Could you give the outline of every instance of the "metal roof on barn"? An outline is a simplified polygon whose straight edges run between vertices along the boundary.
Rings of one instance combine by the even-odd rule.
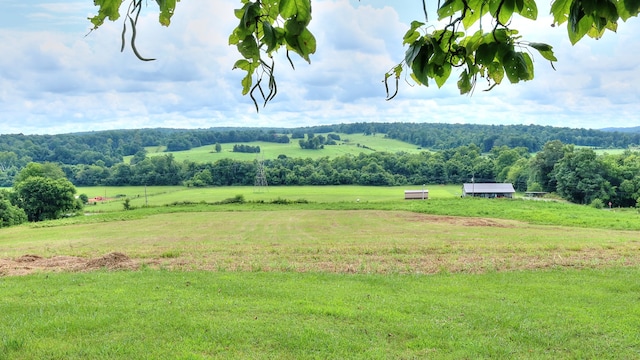
[[[464,183],[463,188],[464,192],[469,194],[476,193],[515,193],[515,189],[511,183]]]

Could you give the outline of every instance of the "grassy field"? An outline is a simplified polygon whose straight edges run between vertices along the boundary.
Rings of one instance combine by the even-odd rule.
[[[626,230],[640,230],[640,224],[637,209],[621,209],[603,210],[562,202],[535,200],[519,198],[511,200],[501,199],[460,198],[461,188],[455,185],[428,185],[424,187],[429,193],[429,201],[414,200],[410,201],[404,200],[404,189],[422,189],[422,185],[402,187],[332,186],[271,187],[260,189],[249,187],[188,188],[180,186],[164,187],[108,187],[78,188],[78,192],[87,194],[91,198],[97,196],[105,196],[110,199],[106,202],[86,206],[85,211],[90,214],[121,212],[124,199],[129,197],[131,206],[139,209],[145,207],[164,207],[172,204],[191,203],[190,207],[174,207],[166,209],[144,209],[136,214],[167,212],[268,211],[282,209],[280,205],[271,203],[282,200],[291,202],[304,201],[309,204],[288,204],[289,208],[295,206],[301,210],[397,210],[439,215],[505,219],[544,225],[557,225]],[[214,204],[241,195],[247,203],[242,206],[219,206]],[[87,220],[69,219],[70,222],[95,221],[99,217]],[[120,218],[126,215],[116,214]],[[136,216],[130,213],[126,216]]]
[[[215,153],[215,145],[210,145],[194,148],[187,151],[165,152],[166,147],[160,146],[146,148],[149,156],[155,156],[171,153],[177,161],[189,160],[195,162],[214,162],[221,159],[228,158],[236,160],[249,161],[255,160],[257,156],[267,159],[276,159],[280,154],[295,158],[314,158],[327,157],[331,158],[347,154],[357,155],[363,152],[368,153],[375,151],[381,151],[393,153],[401,152],[415,153],[423,151],[414,145],[397,140],[386,138],[380,134],[373,136],[367,136],[360,134],[337,134],[342,137],[338,145],[325,146],[322,150],[308,150],[300,148],[297,139],[292,140],[289,144],[281,144],[266,142],[259,142],[237,143],[238,145],[260,146],[262,154],[239,153],[233,152],[233,147],[236,143],[229,144],[221,144],[223,150],[219,153]],[[125,162],[129,161],[131,156],[125,158]],[[362,147],[364,145],[370,149]]]
[[[353,275],[318,273],[218,272],[173,272],[161,271],[72,273],[23,277],[0,278],[0,359],[152,359],[161,358],[184,359],[410,359],[415,358],[466,359],[496,358],[513,359],[631,359],[640,357],[640,337],[637,326],[640,320],[638,269],[615,268],[603,270],[560,270],[533,272],[422,276],[402,275]]]
[[[239,195],[243,196],[246,201],[269,201],[280,198],[293,200],[302,199],[312,202],[328,203],[347,202],[375,202],[404,201],[404,190],[422,190],[422,185],[414,186],[392,187],[352,186],[283,186],[259,188],[248,186],[196,188],[191,188],[182,186],[146,187],[77,187],[78,193],[84,193],[90,198],[101,196],[108,198],[108,201],[99,203],[94,206],[87,206],[86,211],[93,212],[117,211],[122,210],[123,198],[129,198],[132,205],[139,207],[144,205],[155,206],[187,201],[194,202],[216,202]],[[450,198],[459,197],[461,193],[461,187],[456,185],[434,185],[425,187],[431,197],[442,198]]]
[[[0,229],[0,359],[62,358],[67,359],[137,359],[160,358],[201,359],[305,359],[518,358],[541,359],[576,358],[640,358],[640,281],[640,216],[636,210],[602,210],[570,204],[531,200],[460,199],[458,186],[428,186],[430,200],[403,201],[403,187],[272,187],[258,194],[250,187],[193,189],[177,187],[80,188],[89,196],[121,197],[110,202],[87,207],[90,215]],[[134,210],[122,211],[123,196],[130,197]],[[241,194],[245,203],[223,203]]]

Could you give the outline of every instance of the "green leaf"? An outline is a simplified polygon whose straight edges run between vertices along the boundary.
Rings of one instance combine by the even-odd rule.
[[[406,32],[403,38],[403,45],[406,44],[410,44],[412,43],[419,38],[421,34],[417,31],[416,30],[425,24],[417,21],[413,21],[411,24],[411,28]]]
[[[527,69],[527,65],[522,53],[511,50],[504,57],[502,62],[504,65],[504,69],[508,79],[512,83],[517,83],[521,80],[527,80],[530,76]]]
[[[240,59],[234,64],[233,69],[239,68],[248,72],[250,71],[252,66],[250,62],[248,60],[244,59]]]
[[[598,10],[598,15],[605,18],[609,21],[612,22],[616,22],[619,18],[618,12],[615,3],[612,2],[608,0],[605,0],[603,4],[602,3]]]
[[[409,46],[405,53],[405,61],[408,66],[412,66],[412,64],[414,60],[420,51],[423,44],[419,43],[413,43],[413,44]]]
[[[521,71],[519,75],[521,79],[526,81],[531,80],[534,78],[534,68],[533,61],[531,57],[528,53],[524,52],[520,52],[521,55],[524,60],[525,66],[525,68]]]
[[[568,26],[568,32],[570,41],[574,45],[585,35],[590,31],[593,25],[593,18],[590,16],[583,16],[576,25],[574,30],[572,26]]]
[[[310,63],[309,55],[315,53],[316,49],[316,40],[312,33],[307,29],[305,28],[301,35],[300,35],[298,39],[299,47],[301,51],[301,55],[306,61]]]
[[[241,20],[242,27],[254,29],[258,18],[259,18],[261,10],[259,3],[248,3],[248,6],[245,6],[245,11]]]
[[[441,20],[454,14],[459,11],[462,11],[464,8],[464,3],[460,0],[448,0],[436,11],[438,12],[439,20]]]
[[[301,34],[306,27],[305,24],[298,21],[294,19],[290,19],[285,22],[284,28],[287,35],[288,36],[297,36]]]
[[[561,24],[565,22],[568,18],[567,14],[569,14],[572,3],[572,0],[556,0],[552,2],[550,12],[554,16],[554,20],[557,24]]]
[[[302,33],[296,36],[295,32],[298,28],[294,25],[287,26],[288,23],[294,23],[297,21],[288,21],[285,25],[285,30],[286,32],[284,37],[287,44],[289,48],[295,52],[308,62],[310,62],[309,55],[315,53],[316,49],[316,39],[309,30],[303,27]],[[292,29],[295,31],[288,31]]]
[[[508,24],[512,16],[515,9],[515,0],[501,0],[501,3],[503,5],[499,8],[498,19],[501,24]]]
[[[451,73],[452,67],[450,63],[446,62],[441,66],[436,66],[434,70],[434,76],[436,83],[440,89],[444,84],[445,84]]]
[[[531,43],[528,45],[535,49],[546,59],[550,61],[557,61],[557,59],[554,54],[551,46],[547,44],[541,43]]]
[[[94,0],[94,5],[99,7],[98,14],[94,16],[89,18],[95,29],[102,25],[107,18],[111,21],[116,21],[120,17],[119,10],[121,4],[124,0]]]
[[[250,90],[252,86],[252,72],[248,72],[246,76],[241,80],[242,88],[243,86],[242,95],[246,95]]]
[[[258,61],[260,57],[259,50],[255,39],[251,34],[243,39],[237,46],[238,50],[242,56],[246,59],[252,59]]]
[[[537,20],[538,11],[536,2],[533,0],[523,0],[522,2],[522,6],[518,8],[518,10],[519,14],[526,18],[533,20]]]
[[[310,0],[280,0],[279,8],[280,14],[284,19],[289,19],[295,17],[297,21],[302,22],[305,26],[308,25],[311,19],[311,5]]]
[[[475,60],[476,64],[484,65],[487,66],[493,62],[497,52],[498,48],[497,43],[493,42],[494,43],[484,43],[480,45],[476,51],[475,56]]]
[[[494,61],[488,67],[488,75],[495,83],[500,84],[502,81],[504,77],[504,72],[505,74],[504,68],[500,62]]]
[[[621,17],[624,21],[633,16],[638,16],[640,9],[640,0],[619,0],[617,10]]]
[[[481,18],[485,14],[489,11],[488,6],[485,5],[485,0],[469,0],[468,3],[469,7],[468,7],[462,22],[466,31]]]
[[[460,42],[460,45],[465,46],[466,52],[468,54],[473,54],[482,43],[483,37],[482,39],[483,33],[481,30],[479,30],[471,36],[464,39]]]
[[[469,93],[472,89],[472,85],[470,80],[470,76],[466,69],[460,75],[457,84],[460,91],[460,94],[464,94]]]
[[[169,26],[170,22],[175,10],[177,0],[156,0],[160,8],[159,21],[163,26]]]
[[[507,24],[513,13],[515,6],[515,0],[490,0],[488,5],[490,14],[495,18],[497,18],[501,24]]]
[[[575,6],[579,4],[579,5],[583,10],[586,14],[591,14],[596,12],[599,6],[598,2],[600,1],[598,0],[574,0],[574,5],[571,6]]]
[[[585,14],[580,2],[581,1],[575,0],[571,6],[568,17],[569,25],[568,23],[569,31],[574,33],[578,32],[578,28],[580,20],[585,16]]]
[[[433,47],[429,42],[418,49],[418,51],[411,64],[410,64],[412,71],[412,78],[418,83],[423,85],[428,86],[428,81],[429,77],[428,74],[429,60],[433,51]]]
[[[268,21],[263,21],[262,26],[264,35],[262,39],[262,42],[267,45],[266,53],[271,53],[275,49],[276,49],[278,44],[277,41],[277,37],[273,27]]]

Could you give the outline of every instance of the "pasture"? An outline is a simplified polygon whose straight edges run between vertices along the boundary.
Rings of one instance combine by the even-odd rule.
[[[219,358],[291,359],[486,358],[636,358],[640,356],[640,304],[640,216],[637,211],[602,210],[570,204],[520,199],[499,200],[459,198],[459,186],[427,186],[431,200],[403,201],[403,188],[351,187],[272,187],[261,193],[250,187],[193,189],[181,187],[80,188],[90,197],[124,195],[132,199],[133,210],[123,211],[122,197],[86,208],[90,215],[0,229],[0,359],[62,358],[135,359],[158,358],[208,359]],[[223,202],[242,194],[244,203]]]
[[[215,145],[208,145],[194,148],[184,151],[165,152],[166,146],[147,147],[148,156],[154,156],[172,154],[179,163],[185,160],[196,162],[213,162],[227,158],[242,161],[252,161],[257,158],[274,159],[281,155],[294,158],[308,158],[315,159],[323,157],[331,158],[348,154],[356,156],[361,153],[370,153],[376,151],[382,151],[392,153],[402,152],[413,153],[425,151],[412,144],[384,137],[384,134],[366,136],[362,134],[339,134],[342,140],[336,145],[328,145],[321,149],[317,150],[301,149],[297,139],[292,139],[289,144],[282,144],[267,142],[242,142],[221,144],[222,150],[219,154],[215,150]],[[260,146],[261,154],[233,152],[233,148],[236,144],[241,145]],[[131,156],[127,156],[124,161],[129,163]],[[328,134],[315,134],[324,136]]]

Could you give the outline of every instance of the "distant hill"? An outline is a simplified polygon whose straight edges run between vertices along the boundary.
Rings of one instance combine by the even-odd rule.
[[[395,151],[419,150],[449,150],[473,144],[479,147],[481,152],[488,152],[495,147],[525,148],[530,152],[537,152],[549,141],[558,140],[565,144],[605,149],[623,149],[640,145],[640,127],[626,129],[622,131],[579,129],[532,125],[498,125],[419,123],[375,123],[371,122],[327,125],[285,129],[261,128],[222,127],[206,129],[168,129],[164,128],[102,131],[52,135],[34,135],[12,134],[0,135],[0,168],[9,168],[14,165],[19,168],[29,162],[52,162],[70,165],[96,165],[109,167],[122,162],[124,157],[142,153],[143,149],[161,147],[170,152],[183,151],[210,145],[225,144],[226,149],[235,144],[262,142],[261,148],[273,145],[288,144],[297,149],[299,141],[315,134],[340,134],[358,144],[367,146],[359,149],[382,151],[394,151],[372,141],[377,138],[386,138],[405,143],[406,149],[399,149]],[[328,157],[330,151],[331,147],[323,150]],[[356,135],[363,135],[359,140]]]
[[[605,128],[601,129],[601,131],[612,132],[633,133],[640,133],[640,126],[637,126],[635,127],[616,128],[610,127],[612,128]]]

